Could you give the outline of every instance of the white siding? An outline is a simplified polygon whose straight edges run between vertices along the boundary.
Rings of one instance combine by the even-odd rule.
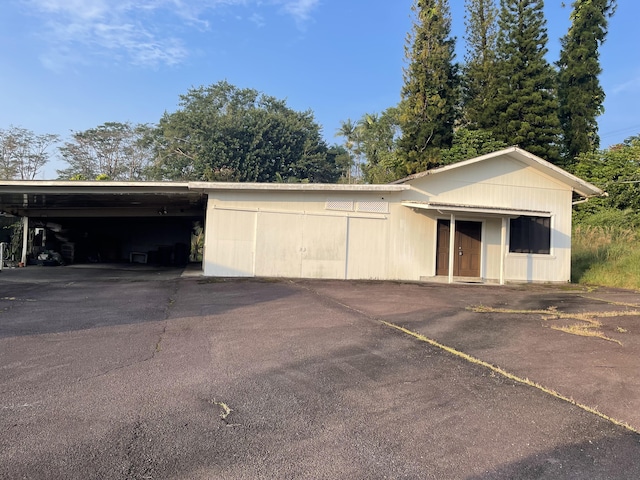
[[[273,276],[286,277],[413,280],[435,276],[437,218],[449,218],[449,213],[403,206],[401,201],[412,201],[550,212],[552,228],[551,255],[512,254],[507,252],[503,260],[501,247],[502,215],[473,212],[457,212],[456,219],[482,222],[482,255],[481,274],[484,279],[498,281],[504,267],[505,281],[568,281],[570,276],[571,209],[572,191],[569,186],[513,158],[502,156],[410,180],[411,189],[399,192],[307,191],[246,190],[209,192],[205,257],[205,274],[224,276]]]
[[[388,244],[389,220],[383,219],[348,218],[348,254],[347,279],[388,279],[387,268],[389,255]]]
[[[204,257],[204,274],[208,276],[235,276],[239,277],[254,276],[254,248],[255,244],[254,227],[257,213],[244,211],[233,211],[208,208],[205,238],[206,243]]]
[[[452,204],[552,212],[551,255],[539,255],[507,253],[505,260],[505,277],[507,281],[528,282],[565,282],[570,280],[571,244],[571,211],[572,191],[570,187],[521,162],[507,158],[496,158],[432,176],[428,175],[410,182],[416,188],[406,197],[413,200]],[[500,241],[501,219],[485,214],[486,221],[483,234],[484,277],[496,281],[500,276]]]

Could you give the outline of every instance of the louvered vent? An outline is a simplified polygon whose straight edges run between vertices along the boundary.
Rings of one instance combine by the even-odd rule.
[[[354,211],[354,201],[326,201],[326,210]]]
[[[388,202],[378,201],[365,201],[358,203],[358,211],[362,212],[375,213],[389,213],[389,206]]]

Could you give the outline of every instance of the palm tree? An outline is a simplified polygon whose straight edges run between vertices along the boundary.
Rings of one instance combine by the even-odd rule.
[[[357,142],[357,132],[358,128],[357,125],[353,123],[351,119],[347,119],[346,121],[342,121],[340,128],[337,129],[336,136],[343,137],[344,139],[344,146],[347,151],[347,153],[349,160],[347,166],[347,179],[348,183],[351,183],[351,174],[353,158],[355,154],[355,149]]]

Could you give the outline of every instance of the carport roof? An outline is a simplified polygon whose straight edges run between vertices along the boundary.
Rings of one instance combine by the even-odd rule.
[[[189,182],[189,188],[193,190],[212,191],[232,190],[253,191],[317,191],[332,192],[336,191],[355,192],[397,192],[411,189],[410,185],[376,184],[339,184],[305,183],[254,183],[232,182]]]
[[[0,213],[4,212],[15,215],[36,216],[87,216],[106,215],[113,216],[124,215],[129,216],[170,215],[186,215],[203,212],[207,192],[220,191],[300,191],[347,192],[397,192],[411,189],[410,185],[374,185],[258,183],[194,182],[141,182],[87,181],[6,181],[0,183]]]
[[[0,183],[0,211],[16,215],[37,216],[92,216],[99,212],[104,213],[108,211],[115,216],[121,214],[129,216],[142,215],[156,215],[161,212],[171,215],[182,215],[204,210],[204,194],[189,190],[189,184],[185,182],[133,182],[73,181],[7,181]]]

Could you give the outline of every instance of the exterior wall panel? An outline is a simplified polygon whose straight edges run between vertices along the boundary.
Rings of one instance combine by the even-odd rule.
[[[255,228],[256,212],[234,211],[218,209],[208,206],[205,238],[204,267],[204,274],[208,276],[232,276],[241,277],[254,276],[254,265]]]
[[[389,253],[388,245],[389,221],[386,219],[348,218],[348,251],[347,279],[389,279],[387,272]]]

